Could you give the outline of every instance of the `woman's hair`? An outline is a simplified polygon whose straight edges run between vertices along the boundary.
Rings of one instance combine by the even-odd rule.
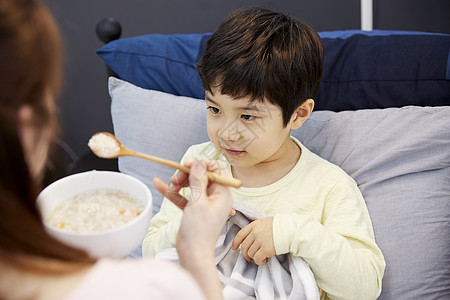
[[[323,48],[321,40],[317,33],[308,25],[294,18],[281,13],[259,8],[246,8],[235,11],[223,21],[207,43],[205,53],[197,68],[202,84],[206,91],[212,92],[217,89],[222,94],[226,94],[236,99],[249,96],[253,100],[263,101],[267,100],[271,103],[280,107],[283,113],[284,127],[288,123],[296,108],[307,99],[314,98],[319,87],[323,63]]]
[[[47,8],[39,0],[0,0],[0,7],[0,195],[0,257],[6,258],[10,261],[11,254],[54,259],[69,262],[92,262],[85,252],[70,247],[59,242],[46,233],[35,205],[35,200],[39,191],[39,184],[34,182],[27,164],[19,133],[18,111],[24,104],[32,108],[33,114],[32,123],[37,132],[43,127],[56,129],[57,119],[56,113],[48,108],[48,97],[54,98],[58,94],[60,87],[62,50],[60,36],[54,20]]]

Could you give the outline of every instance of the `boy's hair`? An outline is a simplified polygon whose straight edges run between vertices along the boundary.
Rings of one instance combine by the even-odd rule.
[[[294,18],[281,13],[259,8],[244,8],[234,12],[223,21],[207,43],[205,53],[197,68],[202,84],[206,91],[211,92],[215,89],[236,99],[244,97],[251,97],[251,101],[257,100],[262,102],[266,99],[271,103],[280,107],[283,115],[283,125],[286,126],[297,107],[307,99],[314,98],[319,86],[322,73],[323,57],[323,48],[321,40],[316,31],[306,24]]]

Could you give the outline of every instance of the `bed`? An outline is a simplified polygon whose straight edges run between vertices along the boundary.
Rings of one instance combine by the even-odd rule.
[[[324,72],[314,112],[304,126],[291,133],[315,153],[340,166],[356,180],[365,198],[372,220],[377,242],[383,252],[387,264],[380,299],[450,299],[450,47],[450,35],[433,33],[377,30],[372,31],[347,30],[341,31],[319,32],[325,47]],[[109,68],[109,88],[114,133],[129,148],[178,161],[190,145],[207,141],[204,92],[194,66],[201,56],[211,33],[162,35],[153,34],[121,39],[117,33],[120,27],[113,19],[99,27],[110,31],[101,33],[106,44],[96,51]],[[154,199],[154,213],[158,211],[162,198],[154,188],[150,180],[156,175],[167,182],[173,171],[165,167],[130,157],[119,158],[119,171],[138,177],[151,188]]]

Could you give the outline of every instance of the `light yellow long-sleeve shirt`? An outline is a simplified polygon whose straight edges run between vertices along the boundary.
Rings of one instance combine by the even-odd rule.
[[[275,249],[277,254],[291,253],[302,258],[309,264],[321,293],[321,299],[376,299],[381,291],[381,283],[385,267],[385,262],[382,254],[375,242],[371,221],[364,199],[355,182],[341,169],[311,152],[297,140],[293,138],[302,150],[300,159],[291,171],[275,183],[259,188],[241,188],[233,190],[234,200],[267,215],[273,216],[273,233]],[[180,223],[182,211],[165,198],[159,213],[154,216],[142,247],[144,256],[153,256],[160,250],[174,247],[176,236]],[[190,158],[203,157],[225,160],[210,142],[193,146],[186,152],[183,161]],[[225,171],[231,176],[231,168],[227,163]]]

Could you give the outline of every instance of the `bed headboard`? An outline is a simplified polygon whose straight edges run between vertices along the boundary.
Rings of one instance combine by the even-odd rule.
[[[111,17],[103,19],[97,23],[95,31],[97,36],[99,40],[106,44],[114,40],[119,39],[122,33],[122,27],[119,21]],[[116,73],[106,64],[107,72],[108,76],[118,77]]]

